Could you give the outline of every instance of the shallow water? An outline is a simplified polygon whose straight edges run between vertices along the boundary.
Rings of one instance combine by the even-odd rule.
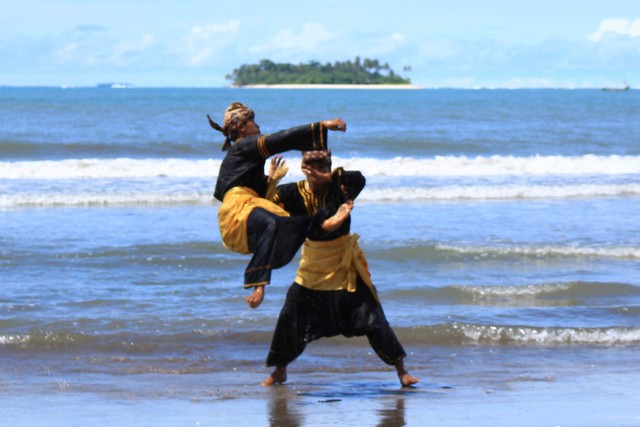
[[[352,230],[358,233],[388,318],[409,354],[407,365],[425,379],[425,392],[446,400],[448,386],[471,393],[553,384],[567,389],[597,380],[599,387],[617,383],[624,392],[634,389],[625,374],[635,370],[640,342],[640,222],[633,213],[640,211],[640,127],[636,119],[640,106],[638,91],[616,94],[587,91],[294,91],[154,89],[123,90],[0,89],[0,148],[0,353],[3,370],[2,397],[17,399],[49,393],[94,394],[143,401],[156,398],[217,400],[239,392],[233,382],[258,383],[267,372],[263,366],[275,322],[297,262],[275,272],[263,305],[256,311],[245,307],[242,275],[248,259],[223,248],[216,226],[217,203],[210,199],[220,161],[220,138],[208,129],[205,114],[219,112],[235,98],[255,107],[263,130],[274,129],[341,115],[350,125],[346,135],[330,135],[335,165],[362,170],[369,183],[355,205]],[[292,368],[293,387],[308,386],[306,397],[354,399],[341,380],[354,375],[358,387],[392,387],[396,380],[362,339],[314,342]],[[300,179],[297,155],[290,155],[290,180]],[[219,390],[205,378],[231,374]]]

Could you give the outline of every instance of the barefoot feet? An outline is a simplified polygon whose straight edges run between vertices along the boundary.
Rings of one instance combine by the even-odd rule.
[[[348,200],[348,201],[342,204],[334,215],[323,222],[322,227],[326,232],[332,232],[339,228],[342,224],[349,216],[354,206],[354,202],[352,200]]]
[[[410,387],[414,385],[419,382],[419,379],[415,377],[408,373],[408,371],[404,368],[404,364],[402,359],[398,361],[394,364],[396,369],[398,377],[403,388],[404,387]]]
[[[286,382],[287,378],[286,367],[276,367],[275,369],[266,379],[262,381],[261,386],[270,386],[276,384],[281,384]]]
[[[410,387],[414,385],[419,382],[419,379],[411,375],[407,372],[406,371],[403,375],[399,375],[400,382],[403,388],[404,387]]]

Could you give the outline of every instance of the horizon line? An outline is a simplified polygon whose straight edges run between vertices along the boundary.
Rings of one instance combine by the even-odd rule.
[[[12,88],[17,89],[21,88],[77,89],[126,90],[145,89],[229,89],[242,90],[250,89],[291,90],[337,90],[341,89],[380,90],[615,90],[637,90],[629,85],[625,87],[607,86],[536,86],[476,86],[472,87],[462,86],[423,86],[411,84],[385,85],[381,84],[359,85],[304,84],[262,85],[232,86],[234,85],[216,86],[143,86],[127,83],[114,83],[114,85],[127,85],[123,86],[105,87],[103,82],[98,84],[88,85],[46,84],[30,84],[24,85],[0,84],[0,88]]]

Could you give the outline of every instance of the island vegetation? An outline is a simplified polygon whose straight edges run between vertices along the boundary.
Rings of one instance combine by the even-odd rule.
[[[226,80],[231,80],[233,86],[264,85],[304,85],[317,84],[340,85],[406,85],[411,84],[410,79],[399,76],[391,69],[387,63],[382,64],[376,59],[362,59],[356,57],[354,61],[349,61],[322,64],[316,60],[296,65],[287,63],[275,63],[267,59],[263,59],[257,64],[243,65],[234,70],[232,74],[226,76]],[[410,71],[410,67],[404,67],[405,72]]]

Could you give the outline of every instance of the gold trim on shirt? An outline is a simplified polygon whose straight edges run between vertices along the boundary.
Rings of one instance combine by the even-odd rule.
[[[297,182],[297,186],[298,190],[303,200],[308,214],[312,216],[316,214],[319,208],[326,206],[326,200],[328,193],[328,189],[325,189],[322,194],[318,195],[314,194],[309,188],[306,180]]]
[[[263,159],[266,159],[271,156],[265,145],[266,139],[268,135],[262,135],[258,138],[257,142],[257,146],[260,154]]]
[[[358,275],[370,289],[375,299],[379,301],[375,287],[372,282],[366,258],[357,241],[360,237],[356,234],[348,234],[330,241],[313,241],[307,238],[302,247],[302,255],[295,281],[300,285],[313,290],[320,291],[346,290],[350,292],[356,292]]]

